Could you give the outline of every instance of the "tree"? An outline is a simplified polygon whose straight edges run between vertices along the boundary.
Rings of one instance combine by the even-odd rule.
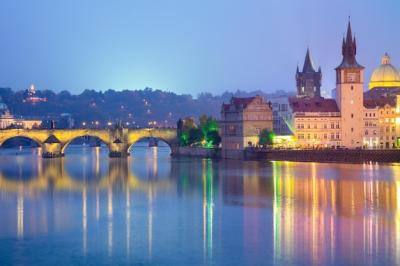
[[[193,118],[188,117],[183,120],[180,119],[177,124],[178,130],[177,129],[178,133],[179,142],[180,146],[187,146],[196,142],[199,138],[201,142],[201,136],[198,135],[197,128]]]
[[[203,135],[203,146],[208,147],[212,147],[217,146],[219,145],[221,141],[221,137],[219,135],[218,128],[218,124],[217,120],[212,118],[212,117],[204,115],[202,115],[199,120],[200,120],[200,127],[202,131]]]
[[[189,131],[189,144],[193,144],[200,143],[203,139],[203,137],[202,130],[198,128],[191,128]]]
[[[219,143],[220,145],[222,139],[221,138],[218,132],[219,131],[209,131],[207,134],[207,143],[210,145],[216,147],[214,146],[219,146]]]
[[[260,132],[259,139],[259,144],[262,145],[272,145],[273,143],[273,141],[274,133],[268,130],[268,129],[264,129]]]
[[[188,117],[184,119],[183,124],[183,131],[188,131],[193,128],[196,128],[196,125],[194,119],[190,117]]]

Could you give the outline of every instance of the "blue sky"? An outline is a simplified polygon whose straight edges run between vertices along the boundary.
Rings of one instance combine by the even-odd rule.
[[[323,68],[323,89],[327,91],[334,87],[334,68],[341,62],[341,41],[345,32],[349,14],[358,44],[358,61],[366,67],[366,81],[378,63],[385,51],[390,54],[394,65],[400,67],[400,45],[399,22],[400,0],[337,0],[333,1],[311,0],[242,0],[203,0],[199,1],[175,0],[56,0],[1,0],[0,5],[0,87],[10,87],[14,89],[25,89],[33,82],[38,89],[67,90],[77,94],[85,89],[140,89],[148,87],[195,95],[200,92],[205,91],[217,94],[225,91],[262,89],[267,92],[279,89],[295,90],[294,76],[297,62],[301,67],[308,45],[315,63]]]

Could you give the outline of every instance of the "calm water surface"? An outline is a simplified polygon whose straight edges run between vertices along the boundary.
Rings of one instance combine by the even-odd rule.
[[[16,150],[0,149],[0,265],[84,265],[126,264],[187,265],[283,265],[302,264],[381,265],[400,264],[400,165],[369,165],[268,162],[215,161],[204,159],[170,158],[168,147],[150,148],[140,144],[132,149],[132,157],[125,159],[108,159],[106,148],[69,147],[65,158],[45,160],[36,155],[37,149]]]

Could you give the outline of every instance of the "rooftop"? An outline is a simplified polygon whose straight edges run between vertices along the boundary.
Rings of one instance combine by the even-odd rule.
[[[311,98],[307,97],[301,98],[296,97],[292,97],[290,98],[289,99],[289,103],[294,113],[295,112],[340,112],[336,102],[334,99],[326,99],[322,97],[317,97]]]

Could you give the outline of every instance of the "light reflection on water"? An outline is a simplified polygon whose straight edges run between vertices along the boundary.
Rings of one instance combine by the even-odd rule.
[[[65,158],[48,160],[40,159],[34,150],[17,151],[1,149],[0,172],[0,251],[2,264],[97,264],[162,264],[166,265],[221,264],[227,265],[250,264],[315,264],[356,264],[361,265],[400,264],[400,170],[398,165],[365,164],[361,165],[276,162],[245,162],[187,158],[170,158],[168,147],[150,148],[143,146],[134,148],[129,159],[109,159],[104,148],[70,147]]]

